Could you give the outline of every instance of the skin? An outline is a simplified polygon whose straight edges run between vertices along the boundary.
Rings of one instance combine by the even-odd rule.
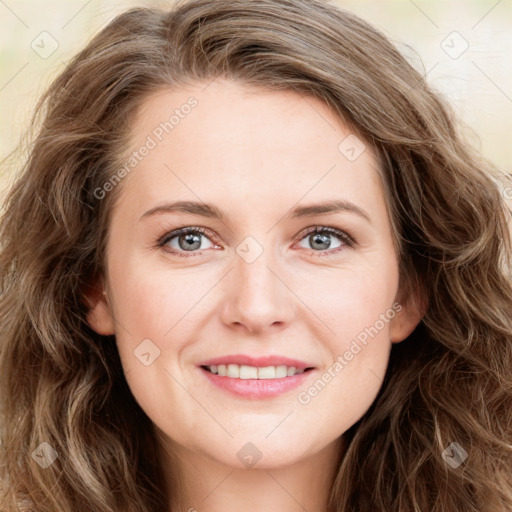
[[[343,452],[343,433],[362,417],[374,400],[385,376],[391,345],[405,340],[421,319],[410,297],[400,296],[398,262],[376,158],[369,147],[352,162],[337,147],[351,131],[322,101],[293,92],[256,89],[218,78],[213,83],[152,93],[134,118],[129,147],[140,148],[154,129],[193,95],[199,104],[123,179],[119,198],[110,221],[106,278],[97,285],[105,292],[90,296],[89,324],[100,334],[115,334],[126,378],[135,399],[156,426],[168,475],[179,475],[184,488],[175,501],[181,508],[208,512],[245,510],[324,511],[339,452]],[[196,365],[207,359],[235,353],[254,355],[280,354],[308,362],[317,369],[300,388],[271,399],[253,400],[235,397],[213,386]],[[298,402],[298,394],[307,389],[343,355],[356,336],[390,310],[396,301],[402,308],[307,405]],[[370,222],[353,212],[345,211],[289,220],[284,216],[291,208],[330,199],[349,200],[368,213]],[[150,209],[178,199],[211,203],[224,211],[223,221],[188,213],[166,212],[139,218]],[[207,228],[216,237],[202,236],[201,251],[187,252],[177,236],[161,248],[155,242],[166,233],[187,226]],[[350,234],[357,242],[351,248],[335,235],[324,233],[331,245],[318,248],[305,229],[313,226],[332,227]],[[159,356],[147,367],[133,353],[145,338],[160,350]],[[250,264],[235,251],[250,236],[260,244],[263,252]],[[247,467],[236,454],[249,441],[263,454],[255,466]],[[341,247],[340,251],[322,256],[318,254]],[[170,247],[189,257],[170,254]]]

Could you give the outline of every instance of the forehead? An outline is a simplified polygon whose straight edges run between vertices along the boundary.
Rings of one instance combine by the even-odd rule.
[[[382,195],[379,164],[371,148],[333,113],[325,103],[318,99],[291,91],[273,91],[251,88],[227,80],[217,80],[212,83],[158,91],[148,96],[132,119],[128,154],[124,155],[125,164],[131,157],[133,169],[123,184],[129,194],[135,194],[145,204],[164,199],[182,199],[183,194],[202,199],[205,194],[215,196],[220,193],[222,199],[244,196],[268,201],[274,199],[291,206],[305,196],[311,201],[339,194],[350,195],[366,204],[367,209],[375,208]]]

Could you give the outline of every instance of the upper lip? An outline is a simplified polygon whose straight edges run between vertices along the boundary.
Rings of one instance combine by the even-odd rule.
[[[223,365],[234,364],[258,367],[278,366],[283,365],[290,367],[294,367],[299,370],[304,370],[308,368],[314,368],[314,365],[295,359],[283,356],[276,355],[272,355],[257,357],[253,357],[248,355],[238,354],[234,354],[206,360],[200,363],[199,366]]]

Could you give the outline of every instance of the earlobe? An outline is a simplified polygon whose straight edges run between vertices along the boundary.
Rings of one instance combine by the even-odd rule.
[[[406,339],[415,329],[421,320],[422,316],[417,314],[413,315],[403,309],[403,310],[394,317],[390,323],[390,338],[392,343],[398,343]]]
[[[89,325],[96,333],[103,335],[111,335],[115,334],[113,314],[112,313],[110,304],[106,292],[94,287],[88,287],[87,293],[84,296],[86,302],[88,306],[88,312],[86,318]]]
[[[406,339],[414,330],[420,322],[427,310],[427,306],[419,296],[409,296],[408,300],[401,303],[401,308],[390,322],[390,339],[392,343],[398,343]]]

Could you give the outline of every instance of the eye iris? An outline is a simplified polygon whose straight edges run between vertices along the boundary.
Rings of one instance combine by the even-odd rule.
[[[310,236],[311,246],[316,249],[325,250],[329,248],[331,244],[330,235],[318,233],[315,233]],[[327,245],[326,247],[322,246],[322,244]],[[316,244],[320,244],[320,248],[318,245]]]
[[[180,248],[186,251],[190,251],[195,250],[199,248],[201,244],[201,234],[187,233],[179,236],[178,241]],[[185,245],[182,245],[181,241],[185,241]]]

